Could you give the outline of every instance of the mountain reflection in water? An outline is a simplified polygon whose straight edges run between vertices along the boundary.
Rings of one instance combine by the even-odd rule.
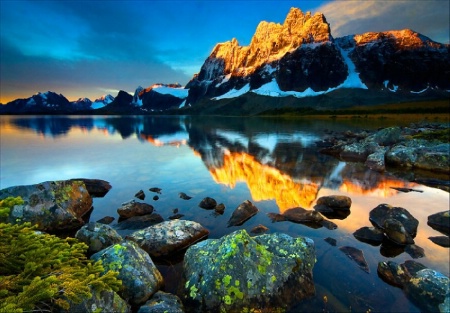
[[[418,261],[447,275],[449,271],[448,249],[435,245],[427,237],[440,235],[426,224],[428,215],[449,209],[448,193],[413,183],[389,171],[382,173],[371,171],[362,164],[341,161],[319,152],[319,142],[334,132],[362,129],[351,121],[321,120],[289,120],[261,118],[122,116],[29,116],[23,117],[1,116],[1,188],[23,184],[31,184],[52,179],[57,180],[84,176],[108,180],[113,187],[104,199],[95,199],[91,221],[114,213],[120,204],[131,199],[140,188],[147,192],[149,187],[162,187],[162,193],[157,201],[152,202],[150,194],[146,198],[166,220],[175,207],[188,219],[197,221],[210,230],[210,238],[217,238],[240,228],[227,228],[226,223],[234,209],[246,199],[251,200],[261,211],[240,227],[249,230],[260,223],[267,226],[270,232],[284,232],[293,236],[307,236],[313,239],[316,246],[317,262],[313,271],[317,297],[308,306],[323,311],[322,296],[328,295],[330,311],[352,307],[353,311],[381,310],[392,311],[420,311],[404,297],[401,290],[387,285],[376,276],[376,264],[387,259],[400,263],[412,258],[403,250],[384,245],[375,247],[358,241],[351,235],[359,228],[370,225],[369,211],[382,203],[405,207],[419,222],[419,231],[414,239],[416,244],[424,249],[426,256]],[[325,215],[339,226],[337,230],[323,228],[316,229],[288,222],[272,223],[266,213],[282,213],[291,208],[299,206],[312,211],[319,197],[333,194],[346,195],[353,199],[350,213],[341,216]],[[356,264],[352,264],[344,254],[324,241],[328,236],[337,240],[337,246],[353,246],[363,250],[370,268],[370,274],[361,271],[360,278]],[[224,216],[217,216],[198,207],[199,201],[207,195],[226,205]],[[166,282],[166,290],[175,291],[179,265],[172,267],[160,267],[166,277],[174,277]],[[403,193],[391,187],[417,189],[424,193]],[[194,198],[188,201],[178,199],[178,192],[185,192]],[[373,127],[389,126],[376,123]]]

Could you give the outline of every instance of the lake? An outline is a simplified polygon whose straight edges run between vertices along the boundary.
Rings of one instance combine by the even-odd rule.
[[[421,312],[400,290],[385,283],[377,275],[377,262],[390,260],[400,263],[413,258],[403,250],[371,245],[358,241],[352,233],[363,226],[371,226],[368,213],[378,205],[384,203],[405,208],[420,222],[415,243],[425,250],[425,257],[415,260],[449,276],[449,250],[433,243],[427,238],[442,235],[427,225],[427,216],[449,209],[449,194],[444,191],[409,182],[400,171],[374,172],[357,163],[342,162],[332,157],[319,153],[316,143],[335,131],[372,129],[398,124],[395,120],[356,119],[290,119],[221,117],[199,116],[195,117],[135,116],[1,116],[0,189],[16,185],[34,184],[45,181],[78,178],[97,178],[110,182],[112,188],[104,198],[94,198],[94,209],[89,220],[94,221],[108,215],[116,218],[112,225],[117,223],[117,209],[142,189],[146,195],[145,202],[154,206],[156,213],[167,219],[177,207],[183,219],[197,221],[210,231],[209,238],[217,238],[239,229],[250,230],[261,223],[270,229],[268,233],[283,232],[293,236],[305,236],[314,240],[317,260],[313,272],[317,295],[296,305],[291,311],[334,311]],[[346,195],[352,199],[351,213],[347,217],[331,219],[339,228],[332,230],[287,222],[272,223],[266,213],[281,213],[290,208],[301,206],[312,210],[317,199],[327,195]],[[227,222],[235,208],[248,198],[261,211],[241,226],[227,228]],[[166,281],[165,291],[175,292],[181,271],[181,261],[157,264]],[[351,246],[362,250],[369,265],[370,273],[362,271],[356,263],[339,250],[339,246]],[[225,213],[220,216],[197,206],[204,197],[211,197],[226,206]],[[156,194],[149,191],[152,186],[163,189],[158,200],[152,200]],[[390,187],[405,187],[423,191],[403,193]],[[179,191],[194,197],[190,200],[179,199]],[[333,246],[325,241],[328,236],[335,239],[338,246]]]

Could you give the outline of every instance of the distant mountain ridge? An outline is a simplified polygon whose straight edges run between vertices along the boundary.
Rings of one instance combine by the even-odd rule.
[[[90,102],[83,98],[71,103],[50,93],[50,102],[38,94],[26,99],[15,100],[0,108],[0,113],[30,113],[43,112],[54,113],[145,114],[166,112],[177,114],[256,114],[275,108],[290,106],[306,106],[319,109],[366,104],[365,105],[426,99],[448,98],[450,94],[450,45],[438,43],[423,35],[408,29],[359,34],[336,38],[332,38],[330,26],[322,13],[303,13],[299,8],[291,8],[283,24],[263,21],[259,23],[249,45],[241,47],[235,38],[227,42],[217,44],[196,75],[188,83],[184,88],[178,84],[155,84],[147,88],[139,86],[133,96],[121,90],[116,97]]]

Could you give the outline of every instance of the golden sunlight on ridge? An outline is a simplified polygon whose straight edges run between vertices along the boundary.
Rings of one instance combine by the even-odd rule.
[[[281,213],[296,206],[309,207],[316,198],[320,185],[313,182],[303,183],[294,182],[291,177],[270,166],[261,164],[251,155],[244,153],[230,153],[224,155],[224,164],[222,168],[210,168],[210,172],[215,182],[226,185],[232,188],[240,181],[245,182],[248,186],[251,194],[254,201],[270,200],[275,199]]]

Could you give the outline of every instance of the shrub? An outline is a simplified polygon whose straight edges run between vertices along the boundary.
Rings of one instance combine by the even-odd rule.
[[[119,273],[110,271],[102,276],[103,268],[101,262],[94,263],[86,257],[87,245],[72,238],[61,239],[53,235],[39,233],[30,223],[18,225],[0,223],[0,312],[47,311],[53,311],[57,309],[68,310],[71,302],[78,303],[93,296],[91,291],[113,290],[117,291],[122,282],[116,278]]]

